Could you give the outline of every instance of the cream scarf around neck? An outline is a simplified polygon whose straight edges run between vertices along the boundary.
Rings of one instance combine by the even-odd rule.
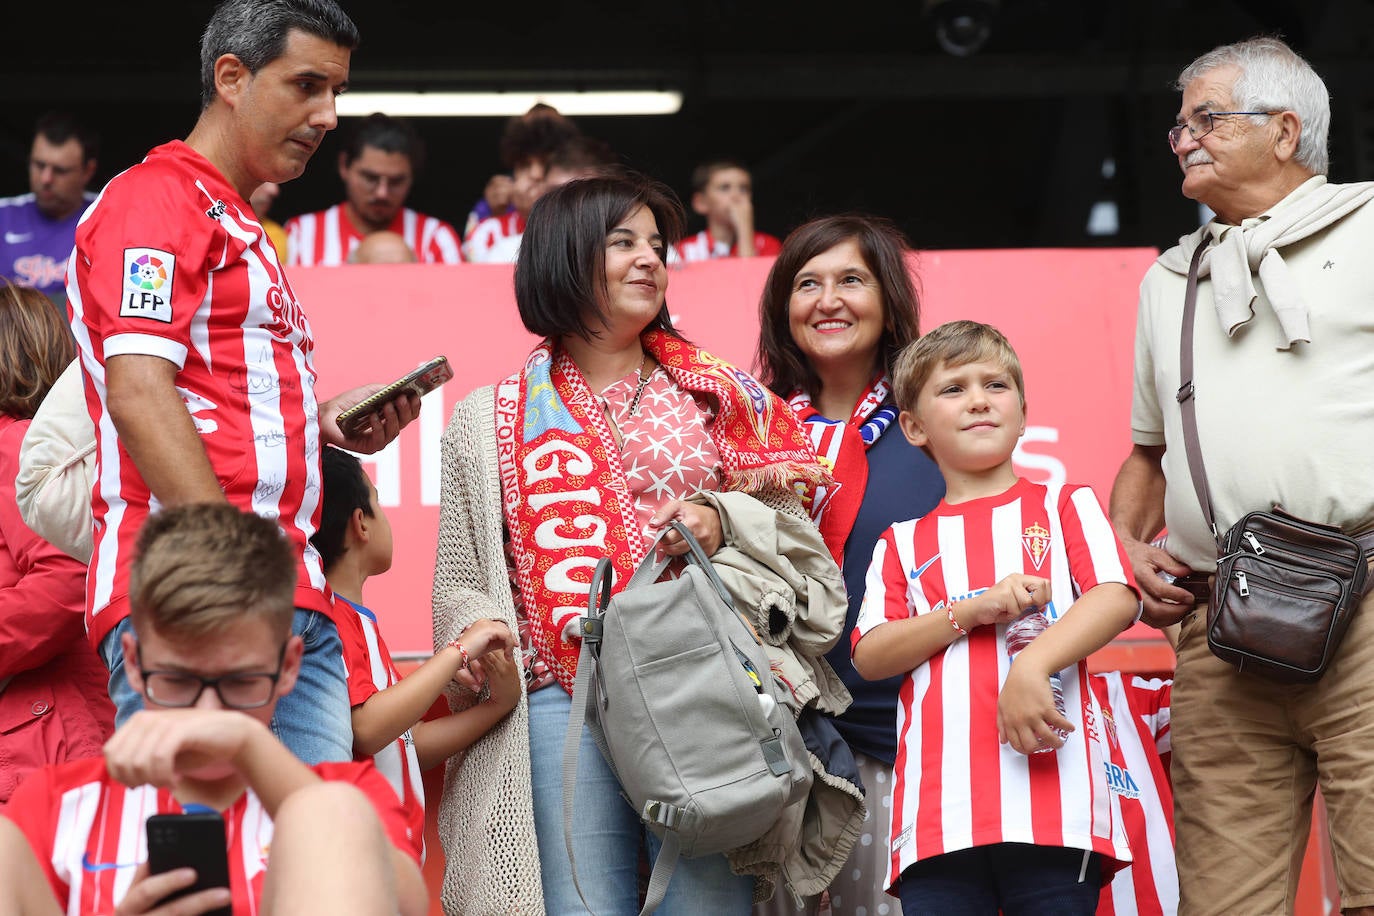
[[[1186,276],[1194,249],[1212,238],[1219,239],[1200,261],[1199,277],[1211,276],[1216,312],[1228,337],[1252,319],[1257,296],[1252,275],[1257,272],[1287,340],[1277,348],[1285,351],[1298,341],[1311,342],[1307,304],[1278,249],[1307,237],[1336,222],[1374,198],[1374,182],[1330,185],[1322,175],[1310,178],[1264,214],[1239,226],[1226,226],[1215,221],[1181,238],[1178,245],[1165,251],[1157,261],[1168,270]]]

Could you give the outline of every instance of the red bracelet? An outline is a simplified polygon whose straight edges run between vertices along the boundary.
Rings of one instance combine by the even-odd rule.
[[[469,667],[469,653],[460,641],[456,639],[447,644],[450,646],[457,649],[461,656],[461,663],[460,668],[466,671]]]
[[[947,606],[947,617],[954,630],[961,636],[968,636],[968,631],[961,627],[956,618],[953,609],[953,603]]]

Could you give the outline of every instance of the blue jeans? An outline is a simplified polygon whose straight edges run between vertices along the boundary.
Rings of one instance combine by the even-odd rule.
[[[351,715],[341,641],[335,624],[324,613],[299,609],[294,611],[292,631],[303,639],[305,649],[297,682],[291,692],[279,698],[271,724],[274,734],[300,759],[308,764],[324,762],[345,762],[352,759]],[[121,633],[133,631],[130,618],[126,617],[101,641],[101,654],[110,672],[109,692],[116,709],[116,729],[143,706],[143,697],[131,687],[125,673]]]
[[[1049,916],[1094,916],[1101,891],[1101,860],[1098,854],[1078,849],[1004,843],[956,851],[917,862],[902,873],[898,889],[903,911],[908,914],[938,913],[944,916]]]
[[[652,863],[662,842],[644,827],[634,809],[623,799],[617,780],[597,749],[589,731],[584,728],[579,755],[573,819],[573,836],[578,882],[589,906],[600,916],[636,916],[640,910],[640,859],[644,848]],[[573,880],[563,833],[562,756],[572,698],[557,683],[529,694],[532,795],[545,905],[548,916],[587,913]],[[656,911],[659,916],[685,916],[689,914],[747,914],[751,913],[754,878],[732,874],[724,854],[679,859],[662,905]]]

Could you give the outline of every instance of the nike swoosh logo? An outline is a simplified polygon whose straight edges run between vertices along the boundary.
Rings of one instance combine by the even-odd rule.
[[[10,244],[18,244],[30,240],[33,236],[33,232],[23,233],[18,233],[7,230],[4,234],[5,243]]]
[[[932,557],[916,569],[909,574],[912,580],[920,579],[918,578],[941,557],[938,553]]]
[[[94,863],[90,861],[90,852],[83,853],[82,864],[83,869],[89,872],[95,872],[111,870],[115,869],[136,867],[139,863],[135,862],[127,863]]]

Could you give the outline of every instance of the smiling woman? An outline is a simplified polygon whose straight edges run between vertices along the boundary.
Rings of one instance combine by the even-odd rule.
[[[891,395],[890,373],[896,354],[919,335],[919,300],[907,264],[908,242],[890,222],[870,215],[823,216],[802,225],[788,236],[768,278],[760,304],[759,372],[770,389],[786,398],[806,428],[822,463],[831,469],[837,484],[808,491],[805,502],[843,572],[848,598],[845,630],[827,658],[853,696],[853,704],[833,722],[853,752],[868,793],[864,836],[829,889],[832,913],[899,912],[899,903],[883,892],[887,843],[887,801],[896,749],[896,702],[900,678],[869,682],[858,675],[850,658],[850,637],[863,599],[865,578],[875,542],[892,522],[922,516],[940,500],[945,486],[932,460],[902,437]],[[766,913],[816,912],[820,898],[811,896],[797,909],[791,901],[776,899],[766,906]]]

